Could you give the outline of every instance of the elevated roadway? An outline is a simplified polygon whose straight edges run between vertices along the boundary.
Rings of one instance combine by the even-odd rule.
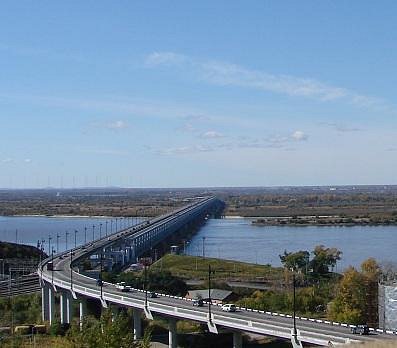
[[[290,339],[292,334],[292,317],[288,316],[266,312],[249,310],[240,308],[237,312],[223,312],[220,306],[211,305],[211,316],[208,310],[209,303],[202,307],[193,307],[191,301],[186,299],[159,294],[157,298],[148,298],[143,290],[135,289],[130,292],[121,292],[111,283],[104,283],[102,287],[97,285],[97,280],[76,272],[77,263],[88,256],[102,251],[114,245],[119,245],[121,240],[130,257],[136,257],[193,219],[208,213],[217,201],[214,197],[209,197],[177,210],[172,213],[158,217],[133,228],[127,229],[72,250],[68,252],[56,255],[54,259],[46,259],[40,264],[38,273],[42,283],[42,292],[43,320],[54,321],[54,293],[60,293],[61,321],[67,323],[71,322],[71,303],[75,300],[80,301],[80,320],[86,315],[86,306],[85,302],[87,298],[96,299],[105,307],[113,306],[132,307],[134,314],[134,336],[139,339],[141,332],[141,314],[152,320],[155,314],[169,319],[169,347],[176,347],[176,319],[186,319],[207,324],[210,331],[215,333],[221,330],[233,330],[233,344],[236,348],[241,347],[241,332],[248,332]],[[397,336],[374,331],[369,336],[359,336],[351,334],[348,326],[342,324],[311,320],[300,317],[296,319],[298,334],[294,347],[301,347],[300,342],[306,342],[323,346],[332,346],[355,342],[366,341],[382,338],[393,338]],[[53,261],[53,270],[46,269],[49,261]]]

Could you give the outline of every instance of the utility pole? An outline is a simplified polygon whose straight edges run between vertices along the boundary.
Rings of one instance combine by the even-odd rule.
[[[86,245],[87,241],[87,228],[85,225],[84,230],[84,242]]]

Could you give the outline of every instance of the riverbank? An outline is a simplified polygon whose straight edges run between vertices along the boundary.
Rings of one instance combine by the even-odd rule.
[[[379,218],[375,219],[370,217],[348,217],[336,215],[337,216],[298,216],[276,217],[257,218],[257,219],[250,222],[254,225],[261,226],[286,226],[284,225],[293,226],[368,226],[391,225],[397,225],[397,218],[393,219],[387,218]]]

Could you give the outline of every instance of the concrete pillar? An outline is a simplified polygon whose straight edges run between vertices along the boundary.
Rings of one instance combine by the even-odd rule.
[[[61,292],[60,295],[60,318],[61,324],[63,324],[67,323],[67,302],[66,300],[67,296],[65,292]]]
[[[169,348],[177,348],[177,336],[176,323],[176,319],[172,318],[170,318],[169,321]]]
[[[47,283],[45,281],[41,289],[42,299],[42,320],[45,321],[49,321],[49,287]]]
[[[82,330],[82,329],[84,318],[87,314],[87,305],[86,300],[87,299],[83,298],[79,300],[79,318],[80,330]]]
[[[134,308],[133,309],[133,315],[134,335],[134,339],[140,339],[142,336],[141,317],[141,315],[142,311],[138,309]]]
[[[52,286],[48,286],[48,290],[49,304],[48,308],[49,314],[49,322],[51,326],[54,322],[55,310],[55,297],[54,290]]]
[[[238,331],[234,332],[233,333],[233,348],[242,348],[242,337],[241,332],[236,332]]]
[[[70,292],[67,292],[66,299],[66,323],[70,324],[72,322],[72,318],[73,312],[72,314],[73,308],[72,306],[73,302],[72,296]]]

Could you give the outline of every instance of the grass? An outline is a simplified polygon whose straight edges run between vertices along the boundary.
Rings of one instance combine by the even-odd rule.
[[[186,279],[192,279],[205,280],[208,276],[208,266],[211,265],[211,268],[214,272],[211,279],[218,280],[256,281],[266,281],[283,278],[283,269],[271,267],[270,265],[261,265],[221,259],[182,255],[175,255],[167,254],[151,266],[151,268],[156,269],[168,270],[174,275]]]

